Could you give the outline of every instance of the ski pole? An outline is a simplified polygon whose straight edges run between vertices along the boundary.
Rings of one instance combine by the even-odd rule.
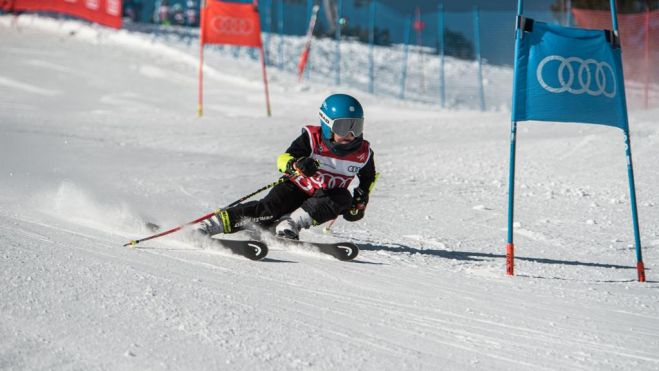
[[[133,247],[139,243],[149,240],[153,239],[173,233],[178,231],[189,225],[195,224],[212,216],[218,213],[224,209],[230,208],[255,195],[259,193],[275,186],[283,182],[289,178],[283,177],[272,183],[268,184],[257,190],[249,194],[244,196],[228,205],[222,208],[216,210],[208,214],[186,223],[163,232],[155,234],[151,236],[136,240],[132,240],[122,246],[129,246]]]
[[[328,225],[323,229],[324,233],[331,233],[331,229],[333,225],[334,225],[338,218],[334,218],[336,219],[331,220]]]
[[[338,217],[329,222],[328,224],[323,230],[324,233],[330,233],[332,232],[331,229],[338,219]],[[357,214],[356,213],[356,209],[354,213],[351,209],[351,211],[348,211],[353,215]]]

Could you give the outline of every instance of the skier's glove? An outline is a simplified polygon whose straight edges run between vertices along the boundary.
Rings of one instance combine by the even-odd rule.
[[[351,208],[343,213],[343,218],[348,221],[350,222],[354,222],[360,220],[364,217],[364,211],[366,210],[362,209],[360,210],[355,208]]]
[[[369,199],[368,192],[358,187],[353,190],[353,203],[350,209],[343,213],[343,218],[348,221],[352,222],[357,221],[363,218]]]
[[[315,159],[308,157],[301,157],[292,164],[292,168],[293,167],[297,173],[309,177],[314,176],[320,166],[320,162]]]

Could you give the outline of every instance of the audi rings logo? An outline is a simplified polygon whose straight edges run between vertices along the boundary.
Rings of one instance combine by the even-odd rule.
[[[346,177],[336,176],[326,173],[321,173],[323,174],[318,174],[313,177],[309,178],[317,187],[321,188],[325,187],[326,188],[346,188],[352,180],[352,177]]]
[[[576,95],[586,93],[592,96],[598,96],[603,95],[612,99],[616,94],[616,82],[614,70],[607,62],[599,62],[593,59],[588,59],[584,60],[577,57],[563,57],[556,55],[552,55],[544,58],[538,65],[536,73],[538,82],[546,90],[552,93],[559,93],[568,92]],[[556,73],[553,75],[545,75],[546,71],[551,71],[547,73]],[[545,76],[551,77],[555,76],[555,78],[549,78],[545,79]],[[547,80],[552,80],[548,84]]]
[[[254,21],[250,19],[232,17],[222,16],[216,16],[211,22],[211,27],[215,32],[223,34],[236,35],[251,35],[254,31]]]

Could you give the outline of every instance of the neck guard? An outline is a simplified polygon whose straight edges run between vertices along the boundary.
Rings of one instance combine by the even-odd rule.
[[[356,151],[360,148],[363,142],[363,135],[358,136],[354,140],[349,143],[345,144],[339,144],[333,141],[322,136],[322,140],[329,149],[335,154],[342,156],[344,156]]]

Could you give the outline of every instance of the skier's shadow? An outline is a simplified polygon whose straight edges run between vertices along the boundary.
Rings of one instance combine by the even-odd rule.
[[[296,261],[288,260],[276,259],[268,257],[266,257],[261,260],[261,261],[267,263],[299,263]]]
[[[373,262],[362,260],[356,259],[350,262],[351,263],[359,264],[372,265],[385,265],[385,263]]]
[[[415,254],[435,256],[447,259],[453,259],[463,261],[482,261],[495,259],[506,258],[506,254],[498,254],[477,252],[455,251],[431,249],[420,249],[400,244],[383,245],[368,243],[366,244],[359,244],[360,249],[364,251],[383,251]],[[516,260],[528,261],[546,264],[568,265],[603,268],[630,269],[636,269],[636,266],[630,266],[591,262],[585,262],[573,260],[562,260],[543,258],[523,257],[515,256]]]

